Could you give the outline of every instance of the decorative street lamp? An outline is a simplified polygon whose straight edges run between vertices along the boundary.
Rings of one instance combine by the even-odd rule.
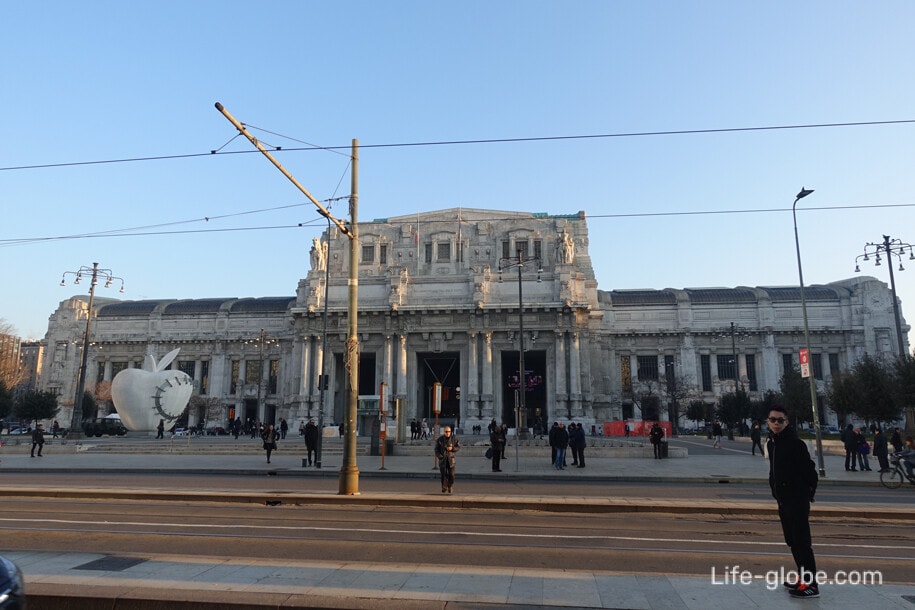
[[[720,339],[730,338],[731,342],[733,363],[733,374],[734,386],[735,392],[740,386],[738,355],[736,349],[736,341],[744,342],[751,335],[751,331],[742,327],[737,326],[732,321],[729,326],[718,330],[712,341]]]
[[[538,273],[537,282],[541,282],[542,266],[540,257],[526,258],[524,251],[520,247],[515,257],[504,257],[499,260],[499,281],[502,282],[502,272],[514,269],[518,270],[519,324],[519,397],[516,403],[517,407],[516,422],[516,440],[515,444],[516,462],[516,471],[519,471],[519,441],[521,434],[523,419],[526,414],[525,406],[526,376],[524,361],[524,335],[523,312],[523,290],[522,273],[525,268],[530,268],[536,264]]]
[[[92,319],[93,315],[94,293],[100,277],[105,280],[104,288],[110,287],[113,281],[120,281],[121,285],[119,292],[124,293],[124,279],[114,276],[110,269],[99,269],[98,263],[94,262],[92,267],[82,266],[76,271],[68,271],[63,273],[60,286],[66,286],[66,276],[75,275],[74,284],[78,284],[84,276],[88,275],[90,279],[90,286],[86,325],[81,356],[81,362],[78,375],[76,393],[74,398],[73,409],[68,437],[76,439],[80,438],[82,434],[82,401],[85,388],[86,374]]]
[[[900,313],[894,278],[893,257],[899,258],[899,271],[904,271],[902,259],[908,249],[908,260],[915,260],[915,253],[913,253],[913,245],[905,243],[898,239],[892,239],[887,235],[883,235],[883,243],[867,243],[864,247],[864,253],[856,258],[855,273],[860,272],[858,260],[869,261],[872,255],[875,259],[875,266],[881,266],[881,254],[886,255],[889,272],[898,350],[897,357],[901,359],[907,356],[904,345]]]
[[[793,204],[792,209],[799,278],[799,282],[804,329],[805,345],[808,358],[810,353],[810,343],[808,317],[807,312],[798,233],[796,218],[796,206],[799,200],[813,193],[813,189],[807,189],[802,187]],[[820,424],[814,375],[809,373],[808,377],[816,441],[817,462],[820,476],[825,476],[825,471]]]
[[[245,341],[245,344],[258,346],[259,354],[257,385],[258,383],[257,400],[257,419],[266,423],[266,410],[261,415],[261,409],[264,365],[264,353],[266,345],[271,345],[277,343],[277,339],[267,335],[265,329],[262,328],[256,337]]]

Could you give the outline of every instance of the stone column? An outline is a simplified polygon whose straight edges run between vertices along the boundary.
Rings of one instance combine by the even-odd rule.
[[[397,365],[396,388],[395,395],[404,398],[406,397],[407,391],[406,387],[407,383],[407,335],[403,334],[399,336],[398,361]]]
[[[564,417],[568,415],[568,390],[566,361],[565,340],[565,331],[554,331],[555,347],[555,369],[556,385],[555,396],[556,412],[548,414],[554,422],[560,417]]]
[[[482,359],[483,360],[482,375],[482,394],[480,398],[482,403],[483,419],[491,419],[494,415],[493,377],[492,354],[492,333],[488,332],[483,334],[484,340]]]
[[[389,416],[390,415],[392,406],[391,402],[393,397],[393,393],[394,387],[392,382],[393,360],[393,347],[391,335],[385,335],[384,339],[383,356],[382,382],[386,384],[387,400],[387,404],[381,406]]]
[[[301,338],[301,356],[300,383],[298,392],[300,406],[309,405],[310,412],[310,397],[312,384],[317,380],[312,377],[310,369],[311,363],[311,337],[306,335]]]
[[[480,412],[480,403],[478,379],[479,380],[477,344],[478,332],[469,332],[468,353],[467,387],[465,394],[467,402],[468,415],[473,416],[479,416]]]
[[[569,366],[571,413],[573,418],[578,418],[582,417],[581,402],[582,397],[581,392],[580,343],[580,333],[572,332],[570,337],[571,341],[569,359]]]

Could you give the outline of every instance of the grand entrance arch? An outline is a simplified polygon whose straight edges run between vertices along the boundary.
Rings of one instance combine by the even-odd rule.
[[[439,423],[445,423],[459,427],[461,418],[460,407],[460,400],[457,390],[460,386],[460,352],[444,352],[438,353],[420,352],[416,355],[419,374],[418,392],[419,418],[426,418],[431,427],[435,417],[432,407],[432,394],[433,384],[437,382],[442,384],[442,401]]]
[[[538,421],[544,427],[549,418],[547,403],[546,351],[532,351],[525,351],[524,360],[525,412],[522,416],[521,426],[533,429]],[[517,351],[502,351],[501,356],[501,369],[503,373],[501,382],[502,396],[502,406],[501,415],[502,421],[512,427],[516,426],[515,418],[516,398],[520,389],[519,355]]]

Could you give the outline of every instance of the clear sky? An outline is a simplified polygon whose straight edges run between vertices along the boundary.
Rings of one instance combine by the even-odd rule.
[[[52,311],[81,287],[59,287],[61,274],[96,261],[126,280],[127,293],[99,287],[96,295],[137,299],[292,295],[307,272],[311,240],[326,225],[303,195],[259,154],[209,154],[213,148],[232,153],[252,149],[213,107],[218,100],[240,121],[266,131],[255,132],[267,145],[345,147],[360,139],[359,216],[362,220],[456,207],[588,214],[593,262],[601,289],[798,284],[791,205],[801,186],[816,190],[797,207],[806,285],[850,278],[865,243],[881,241],[884,234],[915,244],[915,185],[912,178],[915,123],[522,142],[372,148],[392,144],[915,120],[914,38],[915,4],[909,1],[696,1],[279,1],[35,2],[5,4],[0,49],[4,146],[0,147],[0,253],[3,263],[0,315],[26,338],[43,338]],[[304,150],[279,152],[276,157],[320,200],[349,194],[348,151]],[[915,321],[915,260],[909,271],[896,274],[907,319]],[[172,159],[17,169],[26,166],[197,154]],[[886,267],[863,263],[862,272],[889,283]],[[129,236],[54,238],[126,230]],[[345,216],[344,201],[330,211]],[[668,216],[685,212],[729,213]]]

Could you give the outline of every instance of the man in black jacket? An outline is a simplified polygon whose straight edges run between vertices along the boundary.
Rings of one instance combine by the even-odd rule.
[[[785,540],[791,551],[797,567],[798,579],[783,583],[791,596],[800,598],[815,597],[819,595],[814,554],[812,548],[809,520],[810,506],[814,499],[818,481],[817,472],[806,445],[797,435],[794,427],[790,425],[785,407],[775,404],[770,410],[767,422],[771,432],[767,445],[770,464],[769,481],[772,493],[778,504],[779,515]]]

